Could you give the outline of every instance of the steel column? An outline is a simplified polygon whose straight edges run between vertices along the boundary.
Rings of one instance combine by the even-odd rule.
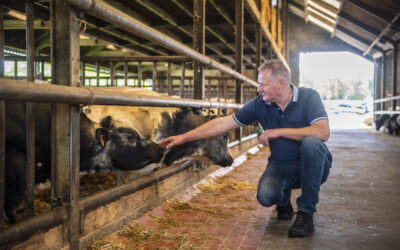
[[[193,0],[193,6],[194,10],[193,11],[194,14],[193,19],[193,47],[196,52],[203,54],[205,54],[205,0]],[[194,90],[194,99],[204,99],[204,67],[199,61],[195,60],[193,62]]]
[[[153,86],[153,91],[156,91],[157,85],[157,63],[155,62],[153,62],[153,71],[152,78],[153,84],[152,82]]]
[[[381,83],[382,81],[381,90],[381,98],[385,98],[386,94],[386,69],[387,57],[385,52],[382,56],[382,71],[381,76],[382,78]],[[385,110],[385,102],[382,102],[381,105],[381,109],[379,110]]]
[[[96,62],[96,86],[99,87],[100,85],[100,67],[98,62]]]
[[[142,86],[142,62],[138,62],[138,87],[141,88]]]
[[[183,97],[185,85],[185,64],[186,66],[185,62],[182,62],[181,69],[181,74],[180,89],[179,95],[182,99]]]
[[[398,69],[397,71],[398,59],[398,41],[396,41],[393,45],[393,53],[392,72],[392,97],[397,96],[397,77]],[[395,111],[396,111],[396,100],[392,100],[392,110]]]
[[[170,97],[172,94],[172,79],[171,75],[172,73],[171,66],[171,62],[168,62],[167,71],[167,93]]]
[[[124,78],[125,86],[128,86],[128,62],[124,62]]]
[[[110,86],[116,86],[114,83],[114,62],[110,62]]]
[[[26,104],[26,151],[26,188],[25,192],[26,196],[26,213],[27,217],[32,217],[34,214],[34,202],[35,168],[35,104],[28,102]],[[34,59],[35,55],[34,40],[34,13],[33,4],[30,0],[25,2],[26,18],[26,42],[27,64],[27,80],[33,82],[34,80]]]
[[[82,68],[81,66],[81,86],[85,86],[86,85],[85,80],[85,74],[86,64],[87,63],[83,62],[81,64]],[[90,82],[89,85],[90,87]]]
[[[4,214],[5,188],[5,102],[0,100],[0,229],[4,228],[3,227],[4,219]],[[0,3],[0,78],[4,78],[4,32],[3,11],[3,7]]]

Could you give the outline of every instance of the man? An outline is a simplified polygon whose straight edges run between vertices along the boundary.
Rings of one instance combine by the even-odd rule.
[[[202,139],[224,133],[229,130],[241,126],[247,126],[258,120],[265,131],[260,135],[259,142],[270,147],[270,155],[266,169],[259,180],[257,198],[262,205],[267,207],[277,204],[278,219],[289,220],[293,217],[293,210],[290,199],[292,189],[301,188],[302,194],[297,200],[298,210],[295,221],[289,230],[289,237],[306,237],[314,231],[313,218],[319,198],[320,185],[326,181],[332,161],[332,157],[324,142],[328,140],[330,133],[327,115],[319,95],[315,90],[307,88],[298,88],[291,83],[289,69],[279,60],[270,60],[259,67],[258,86],[257,91],[260,95],[252,100],[232,115],[218,118],[210,121],[195,129],[181,135],[173,136],[163,140],[160,145],[169,148],[190,141]]]

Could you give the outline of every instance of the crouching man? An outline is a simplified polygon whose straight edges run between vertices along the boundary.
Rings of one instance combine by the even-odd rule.
[[[319,198],[320,185],[327,180],[332,161],[331,153],[323,142],[327,141],[330,135],[329,125],[327,115],[319,95],[315,90],[308,88],[299,88],[291,83],[290,72],[281,60],[270,60],[259,67],[258,80],[259,84],[257,91],[260,95],[249,102],[234,114],[212,120],[195,129],[183,134],[166,138],[159,144],[168,148],[191,141],[207,138],[224,133],[231,129],[249,125],[258,120],[264,130],[259,139],[260,144],[269,145],[271,154],[268,160],[268,164],[258,183],[257,198],[261,205],[268,207],[277,204],[278,219],[285,220],[291,220],[294,214],[292,206],[290,202],[291,190],[301,188],[302,194],[297,200],[297,211],[296,220],[289,230],[289,237],[306,237],[314,231],[313,218]]]

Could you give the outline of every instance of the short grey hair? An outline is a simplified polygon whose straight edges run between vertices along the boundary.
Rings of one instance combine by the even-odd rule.
[[[285,78],[287,83],[290,84],[291,80],[291,78],[290,69],[284,64],[282,60],[276,59],[272,59],[265,62],[260,66],[259,65],[258,72],[260,73],[268,69],[269,70],[271,71],[271,76],[273,76],[275,80],[276,79],[280,76],[284,78]]]

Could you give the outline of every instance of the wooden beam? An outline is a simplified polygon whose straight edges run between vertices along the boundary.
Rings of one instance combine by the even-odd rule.
[[[193,2],[194,14],[193,19],[194,17],[193,24],[193,49],[201,54],[205,54],[205,0],[194,0]],[[204,70],[203,65],[195,60],[193,62],[194,88],[194,94],[193,99],[204,99]]]
[[[68,201],[68,209],[69,221],[66,230],[68,230],[69,246],[70,249],[79,249],[79,223],[80,219],[79,212],[79,128],[79,105],[55,104],[52,109],[53,113],[52,130],[52,149],[51,153],[52,159],[52,199],[62,203],[66,200]],[[79,64],[80,59],[79,42],[79,23],[76,21],[77,13],[71,9],[68,0],[52,0],[50,6],[52,44],[51,49],[52,75],[52,83],[55,84],[73,86],[79,86]]]
[[[269,40],[274,51],[277,55],[278,58],[283,61],[285,65],[289,68],[288,64],[287,64],[286,60],[279,49],[276,43],[272,37],[271,33],[268,28],[267,26],[262,20],[261,14],[256,5],[254,1],[255,0],[245,0],[245,4],[247,11],[248,11],[255,22],[260,24],[264,34],[268,40]]]
[[[27,101],[26,106],[26,130],[27,134],[26,141],[26,192],[25,190],[26,198],[26,212],[27,218],[34,217],[34,202],[35,168],[35,104]],[[27,64],[27,80],[33,83],[34,79],[35,51],[34,43],[35,39],[34,34],[34,14],[33,3],[29,1],[25,1],[26,17],[26,42]]]
[[[0,100],[0,212],[1,210],[0,217],[0,231],[4,225],[4,215],[5,191],[5,102]],[[4,46],[5,48],[4,39],[4,25],[3,21],[4,17],[3,12],[3,6],[0,2],[0,78],[4,78]]]
[[[243,28],[244,20],[244,0],[235,0],[235,21],[236,31],[235,42],[236,46],[235,56],[236,62],[235,67],[236,71],[242,74],[243,72],[243,40],[244,26]],[[235,99],[236,103],[242,103],[242,93],[241,89],[242,85],[242,81],[236,79],[236,95]]]
[[[14,19],[7,19],[5,20],[4,21],[4,29],[7,30],[25,30],[26,28],[26,24],[24,20]],[[48,21],[40,20],[34,20],[34,24],[33,26],[35,30],[48,29],[50,29],[50,24]]]

